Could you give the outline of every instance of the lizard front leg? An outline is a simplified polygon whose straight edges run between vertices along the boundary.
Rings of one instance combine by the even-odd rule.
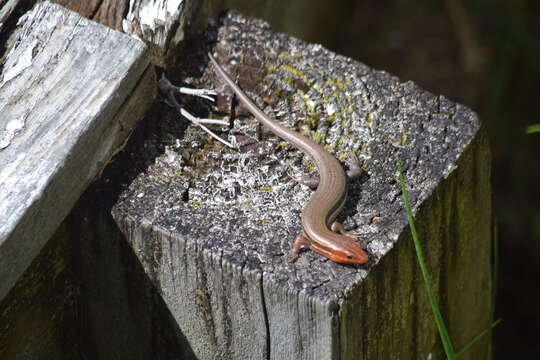
[[[299,257],[299,253],[302,246],[304,246],[309,247],[310,243],[310,240],[303,234],[299,234],[296,238],[294,242],[287,258],[288,263],[289,262],[293,262]]]

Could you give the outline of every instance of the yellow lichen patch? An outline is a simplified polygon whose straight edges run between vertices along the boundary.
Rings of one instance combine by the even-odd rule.
[[[345,143],[345,141],[340,137],[337,141],[335,146],[335,150],[337,151],[341,150],[343,146]]]
[[[301,134],[309,138],[314,142],[318,144],[320,144],[322,141],[324,137],[320,134],[315,131],[307,129],[303,129],[301,132]]]
[[[320,134],[316,132],[312,131],[311,134],[312,138],[315,143],[320,144],[322,142],[323,138],[324,137]]]
[[[205,156],[203,152],[199,151],[200,152],[196,152],[192,157],[193,159],[198,160],[204,160],[205,158]]]
[[[287,53],[279,53],[277,56],[282,59],[292,60],[291,56]]]
[[[286,148],[289,144],[289,143],[285,141],[281,141],[279,142],[275,145],[275,149],[277,150],[281,150]]]
[[[265,192],[269,192],[273,191],[273,188],[271,187],[259,187],[261,188],[257,188],[256,191]]]
[[[267,69],[267,73],[270,74],[274,73],[278,68],[278,66],[276,65],[272,65],[274,66],[269,66]]]
[[[313,161],[309,160],[306,158],[305,160],[306,164],[304,168],[305,172],[310,173],[314,172],[317,170],[317,166],[316,165]]]
[[[300,70],[289,65],[283,65],[282,64],[281,69],[290,74],[300,79],[309,87],[313,84],[312,83],[304,72]]]
[[[345,152],[347,153],[343,153],[338,156],[337,157],[338,160],[342,162],[348,159],[351,153],[349,152]]]
[[[348,125],[346,113],[340,102],[339,106],[340,110],[341,124],[342,128],[344,129],[348,128]]]
[[[259,220],[261,223],[270,223],[270,220],[265,218],[263,218]]]
[[[403,130],[399,139],[390,143],[395,146],[398,147],[403,147],[406,145],[408,138],[408,131],[404,130]]]
[[[200,201],[191,200],[190,202],[189,200],[189,204],[193,205],[194,206],[200,206],[204,205],[204,203]]]
[[[305,73],[288,65],[282,65],[281,68],[282,69],[287,72],[300,78],[302,78],[306,76]]]
[[[330,115],[326,117],[326,123],[328,127],[331,127],[334,123],[335,119],[335,115]]]
[[[374,118],[372,113],[368,113],[366,118],[368,126],[371,128],[373,127],[374,123]]]
[[[318,126],[318,118],[312,115],[306,119],[306,122],[310,129],[316,129]]]
[[[203,149],[212,151],[213,150],[219,149],[220,146],[215,143],[208,143],[203,146]]]
[[[282,81],[283,81],[289,85],[289,86],[293,87],[294,80],[292,79],[294,78],[287,77],[285,78],[283,78]]]
[[[364,144],[360,144],[356,150],[355,149],[354,154],[356,154],[358,156],[362,155],[363,150],[364,146]]]

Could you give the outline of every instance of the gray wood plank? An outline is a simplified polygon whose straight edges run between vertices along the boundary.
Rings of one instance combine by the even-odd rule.
[[[229,12],[219,27],[211,29],[209,40],[174,70],[175,76],[190,77],[195,86],[218,89],[222,94],[213,110],[219,116],[234,114],[237,118],[229,132],[239,140],[259,139],[235,152],[224,148],[192,126],[176,144],[167,140],[174,137],[163,124],[162,137],[149,139],[144,146],[166,149],[160,157],[146,160],[150,165],[123,192],[112,213],[197,358],[309,359],[442,358],[442,352],[407,228],[395,161],[399,159],[405,172],[418,227],[436,293],[454,343],[458,348],[488,326],[490,297],[490,166],[487,139],[476,115],[465,107],[353,60],[283,34],[273,33],[266,22]],[[205,53],[213,47],[219,60],[258,104],[279,121],[304,132],[322,143],[341,160],[353,152],[366,160],[366,174],[350,186],[348,200],[340,220],[360,235],[359,242],[371,254],[368,264],[353,266],[338,265],[311,251],[304,251],[296,263],[286,263],[286,255],[300,227],[299,215],[312,191],[290,180],[289,172],[313,172],[313,165],[303,155],[257,127],[210,66],[195,77],[192,63],[204,63]],[[462,357],[469,359],[483,358],[486,353],[486,341],[482,341]]]
[[[152,75],[142,76],[149,63],[145,45],[139,40],[87,20],[55,4],[44,2],[36,5],[22,27],[10,42],[11,46],[6,53],[0,81],[0,299],[6,294],[52,234],[89,183],[100,172],[112,155],[123,144],[144,110],[140,107],[148,106],[149,100],[136,99],[140,104],[127,116],[118,116],[122,108],[128,104],[136,86],[154,87]]]
[[[127,33],[133,34],[141,38],[150,46],[153,57],[153,62],[160,64],[164,64],[167,53],[175,51],[185,38],[185,34],[187,26],[192,23],[195,10],[201,5],[199,0],[134,0],[129,2],[129,7],[127,12],[122,20],[122,29]]]

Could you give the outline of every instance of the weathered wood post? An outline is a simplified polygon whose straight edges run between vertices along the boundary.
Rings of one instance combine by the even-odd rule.
[[[166,144],[162,155],[130,183],[113,209],[114,217],[159,295],[197,358],[352,359],[394,358],[411,359],[442,358],[443,354],[409,235],[397,176],[396,159],[402,163],[434,286],[455,345],[460,347],[488,326],[490,297],[490,218],[489,149],[476,115],[462,105],[429,93],[416,86],[314,45],[272,31],[266,23],[230,12],[221,25],[208,31],[208,43],[200,46],[179,69],[189,69],[188,62],[206,62],[205,51],[211,50],[265,112],[323,144],[341,160],[353,153],[365,159],[365,175],[350,186],[349,196],[342,219],[348,229],[356,231],[370,255],[369,264],[356,266],[339,265],[307,250],[294,265],[285,261],[295,235],[300,232],[299,215],[311,191],[291,180],[290,172],[314,172],[313,164],[279,139],[258,128],[245,110],[237,103],[210,65],[200,65],[204,71],[191,80],[198,86],[218,89],[222,95],[213,110],[217,115],[234,117],[232,131],[244,143],[237,151],[224,148],[192,126],[179,142]],[[486,340],[476,345],[464,358],[477,359],[486,355]]]
[[[490,279],[490,151],[476,114],[442,96],[432,95],[410,82],[404,82],[319,46],[276,33],[263,21],[228,12],[203,38],[184,40],[185,21],[197,7],[196,1],[178,1],[174,12],[155,12],[163,18],[148,23],[147,10],[157,3],[144,0],[88,11],[109,26],[135,34],[151,44],[148,48],[140,41],[81,18],[59,6],[40,2],[12,36],[0,77],[0,358],[14,358],[22,353],[35,357],[56,354],[56,359],[81,352],[86,358],[249,359],[422,359],[444,357],[418,268],[407,226],[396,171],[398,158],[405,172],[415,216],[434,286],[453,341],[458,348],[489,325]],[[304,251],[295,264],[285,260],[294,238],[301,231],[299,216],[312,191],[292,180],[291,173],[313,173],[314,165],[293,148],[261,128],[236,100],[207,62],[206,51],[214,51],[219,62],[270,116],[321,143],[342,161],[354,153],[365,161],[365,175],[350,185],[347,203],[340,217],[346,228],[359,234],[359,242],[370,254],[370,261],[363,265],[341,266],[311,251]],[[230,140],[236,140],[239,149],[228,150],[195,127],[179,131],[183,120],[170,108],[157,100],[121,156],[81,199],[78,197],[120,148],[154,100],[155,76],[149,59],[162,66],[171,79],[188,80],[193,87],[213,88],[221,91],[216,103],[180,99],[200,116],[230,117],[230,129],[215,129]],[[488,338],[460,358],[475,359],[485,357]],[[72,333],[62,338],[74,342],[70,355],[67,355],[58,333]],[[79,198],[74,210],[52,240],[48,240]],[[66,305],[77,311],[69,321],[61,316]],[[41,247],[61,237],[58,245]],[[0,21],[10,14],[0,10]],[[23,329],[34,329],[30,336]]]
[[[110,159],[122,146],[153,100],[155,91],[155,74],[143,42],[90,21],[55,4],[42,2],[22,18],[9,39],[0,78],[0,358],[59,358],[68,352],[59,339],[73,341],[76,331],[67,329],[65,310],[77,303],[76,288],[68,279],[72,273],[66,229],[61,229],[58,235],[62,240],[49,241],[90,182],[97,178]],[[44,249],[46,242],[55,244]]]

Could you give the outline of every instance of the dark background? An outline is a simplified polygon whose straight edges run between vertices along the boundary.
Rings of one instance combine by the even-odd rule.
[[[443,1],[362,1],[352,4],[336,34],[328,39],[327,46],[376,68],[386,70],[404,80],[412,80],[434,93],[443,94],[468,106],[476,111],[488,130],[492,146],[493,168],[493,211],[498,228],[499,258],[499,276],[495,316],[504,319],[494,332],[494,359],[501,359],[509,357],[528,359],[540,357],[540,309],[540,173],[539,168],[540,134],[525,135],[526,125],[540,122],[538,114],[540,77],[540,1],[447,0]]]
[[[540,173],[539,168],[540,134],[525,135],[527,125],[540,122],[537,112],[539,102],[540,70],[540,1],[526,0],[419,0],[415,1],[397,0],[364,1],[342,0],[283,3],[281,16],[248,9],[247,13],[267,19],[276,30],[289,33],[308,41],[319,43],[337,52],[354,58],[374,68],[387,71],[404,81],[412,80],[433,93],[445,95],[468,106],[478,113],[489,134],[492,148],[493,211],[498,230],[499,256],[499,268],[496,305],[496,316],[503,319],[494,332],[494,359],[503,359],[510,356],[523,359],[538,359],[540,355],[540,285]],[[308,19],[297,22],[290,19]]]

